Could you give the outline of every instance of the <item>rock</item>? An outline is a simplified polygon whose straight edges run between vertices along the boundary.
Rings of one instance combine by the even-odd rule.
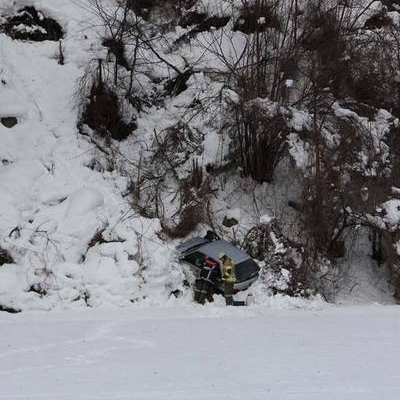
[[[16,117],[2,117],[0,120],[2,124],[3,125],[8,128],[12,128],[14,126],[18,123],[18,121]]]
[[[225,216],[222,223],[225,227],[230,228],[234,226],[238,225],[238,220],[237,220],[234,218],[229,218],[226,216]]]
[[[0,266],[1,266],[5,264],[10,264],[14,263],[14,261],[10,253],[6,250],[0,247]]]
[[[367,20],[365,24],[365,28],[371,30],[377,29],[381,29],[387,27],[393,26],[393,22],[391,18],[389,17],[384,13],[380,13],[373,16]]]
[[[4,305],[0,304],[0,312],[5,312],[14,314],[19,313],[22,311],[19,309]]]

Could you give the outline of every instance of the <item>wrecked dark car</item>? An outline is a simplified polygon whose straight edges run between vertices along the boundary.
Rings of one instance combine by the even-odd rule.
[[[202,267],[206,258],[214,261],[219,264],[218,257],[220,253],[226,253],[234,262],[237,281],[234,285],[234,292],[245,290],[254,282],[258,279],[260,267],[257,264],[250,256],[227,241],[217,238],[213,239],[197,237],[180,244],[176,247],[179,261],[187,264],[191,266],[196,274],[200,273]],[[216,289],[223,293],[222,278],[217,281]]]

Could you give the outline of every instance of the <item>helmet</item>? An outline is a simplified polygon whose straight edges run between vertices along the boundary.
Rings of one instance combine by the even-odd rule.
[[[227,255],[227,254],[223,252],[222,252],[218,255],[218,259],[220,259],[220,260],[228,256]]]

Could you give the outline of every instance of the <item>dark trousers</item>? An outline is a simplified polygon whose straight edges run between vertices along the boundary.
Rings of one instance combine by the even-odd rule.
[[[224,294],[226,305],[233,305],[233,288],[234,284],[229,282],[224,281]]]
[[[211,283],[207,281],[203,281],[201,288],[201,291],[200,296],[198,301],[200,304],[204,304],[206,300],[211,301],[209,300],[210,296],[210,292],[212,291],[212,285]],[[212,299],[212,295],[211,293],[211,297]]]
[[[196,280],[196,282],[194,290],[194,300],[200,304],[204,304],[207,299],[211,303],[213,300],[214,289],[214,285],[209,281],[200,278]]]
[[[196,279],[194,287],[194,301],[199,303],[201,297],[202,283],[203,283],[202,279],[198,278],[199,279]]]

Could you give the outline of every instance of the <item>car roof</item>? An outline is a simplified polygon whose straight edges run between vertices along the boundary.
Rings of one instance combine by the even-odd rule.
[[[217,261],[220,253],[225,253],[237,264],[241,262],[245,261],[252,258],[248,254],[242,251],[230,243],[224,240],[209,241],[206,239],[198,238],[194,238],[189,241],[184,243],[176,248],[183,252],[190,250],[194,252],[195,251],[199,251]],[[198,245],[194,244],[197,241],[194,239],[203,239],[198,241]],[[181,245],[185,250],[178,249]],[[188,246],[182,246],[187,244],[188,242]],[[189,246],[189,242],[191,242]]]
[[[197,237],[190,239],[176,246],[176,250],[181,253],[183,253],[195,247],[197,247],[200,245],[210,242],[210,240],[205,238]]]

